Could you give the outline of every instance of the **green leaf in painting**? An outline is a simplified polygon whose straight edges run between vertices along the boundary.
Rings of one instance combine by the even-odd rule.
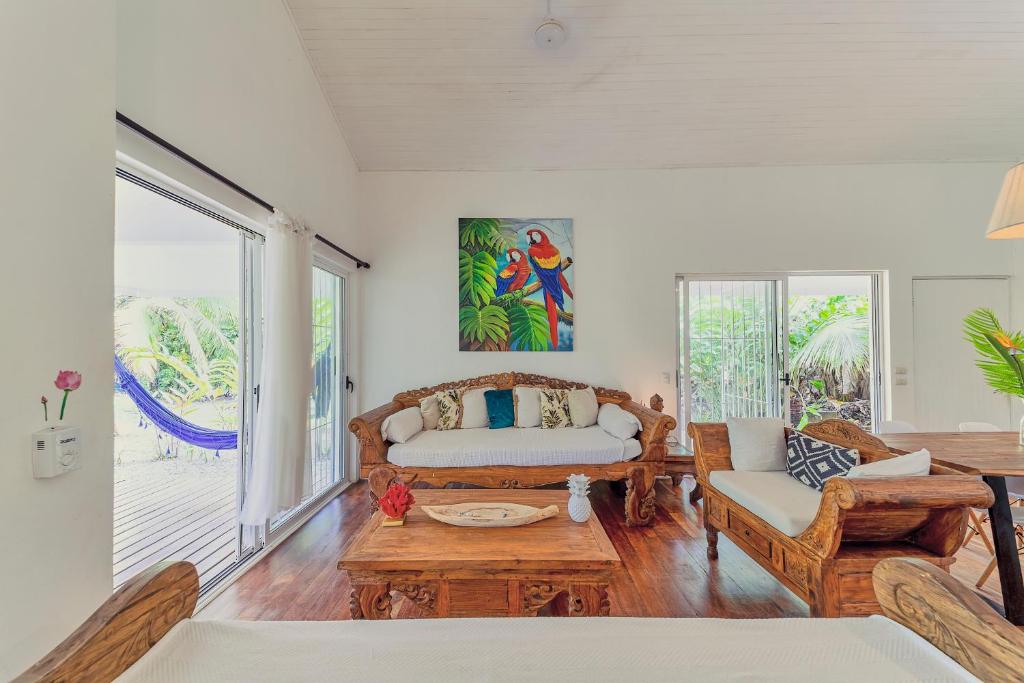
[[[507,337],[509,330],[509,320],[504,310],[497,306],[488,305],[481,308],[477,308],[473,306],[464,306],[460,309],[459,322],[460,333],[465,339],[481,342],[489,339],[495,342],[501,342]]]
[[[459,251],[459,261],[460,301],[470,303],[475,306],[479,306],[490,303],[494,296],[496,288],[496,275],[497,265],[495,259],[488,252],[479,252],[472,254],[464,250]]]
[[[528,304],[520,302],[508,307],[508,318],[510,322],[512,349],[522,351],[541,351],[548,350],[550,335],[546,312],[543,306]]]
[[[507,248],[507,239],[502,233],[502,225],[500,220],[496,218],[475,218],[460,220],[460,232],[459,239],[460,247],[465,248],[473,247],[487,249],[497,253]]]

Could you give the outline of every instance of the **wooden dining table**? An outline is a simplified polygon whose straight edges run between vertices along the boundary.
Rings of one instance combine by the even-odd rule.
[[[922,432],[885,434],[878,435],[891,449],[909,452],[924,449],[930,452],[933,462],[968,474],[981,476],[993,491],[995,498],[989,514],[1006,619],[1019,626],[1024,625],[1024,585],[1005,477],[1024,476],[1024,446],[1019,445],[1019,434],[1014,432]]]

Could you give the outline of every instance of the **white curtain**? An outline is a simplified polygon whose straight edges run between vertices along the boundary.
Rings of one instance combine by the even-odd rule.
[[[309,493],[311,468],[308,421],[312,376],[312,232],[303,224],[276,210],[269,223],[264,252],[263,321],[263,346],[258,409],[255,418],[254,444],[246,496],[240,522],[249,525],[262,525],[278,513],[295,506]]]

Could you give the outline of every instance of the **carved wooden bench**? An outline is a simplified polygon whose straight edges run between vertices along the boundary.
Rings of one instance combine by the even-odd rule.
[[[714,487],[709,477],[714,470],[732,470],[728,430],[725,423],[689,423],[688,432],[693,439],[698,481],[704,489],[704,518],[710,559],[717,559],[717,543],[719,531],[808,604],[812,616],[830,617],[874,614],[882,611],[871,585],[871,573],[877,563],[889,557],[909,557],[927,561],[947,571],[967,531],[968,509],[988,507],[992,499],[992,492],[982,481],[933,464],[930,476],[915,477],[849,479],[837,476],[826,482],[816,517],[801,534],[790,537]],[[845,447],[858,449],[863,463],[894,456],[883,442],[851,423],[839,420],[829,420],[806,427],[803,432],[814,438]]]
[[[413,467],[401,467],[388,462],[387,456],[390,445],[381,435],[381,425],[387,417],[407,407],[418,406],[420,400],[439,391],[492,385],[502,389],[525,385],[566,389],[583,388],[588,384],[523,373],[500,373],[401,392],[392,401],[352,419],[348,426],[360,441],[360,474],[369,480],[371,504],[375,505],[377,499],[394,479],[438,487],[459,483],[495,488],[528,488],[564,482],[569,474],[582,473],[596,480],[625,481],[627,489],[625,503],[627,524],[631,526],[649,525],[654,519],[654,480],[665,474],[666,438],[676,426],[676,419],[635,403],[627,392],[597,387],[593,387],[599,403],[616,403],[639,419],[643,428],[636,436],[642,447],[641,455],[631,460],[599,465],[584,464],[547,466]]]

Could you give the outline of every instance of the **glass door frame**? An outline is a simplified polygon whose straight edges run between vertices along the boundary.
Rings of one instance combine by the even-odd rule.
[[[683,389],[689,386],[690,339],[688,283],[694,281],[775,281],[780,283],[779,338],[781,370],[780,410],[786,425],[790,424],[788,405],[791,386],[789,379],[789,321],[788,316],[789,278],[795,276],[865,276],[870,278],[870,332],[873,364],[871,378],[872,428],[876,431],[878,422],[887,418],[889,402],[887,388],[884,381],[889,356],[884,352],[887,344],[884,308],[887,311],[887,272],[872,270],[815,270],[811,271],[777,271],[730,273],[689,273],[676,275],[676,362],[681,363],[676,372],[677,415],[683,440],[688,446],[690,441],[685,429],[691,414],[691,396]],[[688,292],[686,297],[680,296],[683,291]]]
[[[237,230],[239,267],[239,389],[238,413],[239,419],[238,467],[236,492],[236,511],[241,513],[251,458],[253,436],[251,418],[255,413],[255,387],[262,347],[261,303],[262,291],[262,249],[264,237],[257,222],[205,196],[196,190],[163,174],[119,151],[116,155],[115,176],[218,221]],[[199,591],[200,606],[210,596],[219,592],[225,579],[235,572],[262,549],[265,541],[258,530],[242,525],[239,521],[235,562],[204,582]]]
[[[349,443],[347,424],[348,420],[349,395],[345,388],[349,367],[350,329],[350,290],[351,272],[334,261],[318,253],[314,247],[313,268],[319,268],[341,279],[340,315],[335,318],[341,347],[337,359],[337,371],[335,377],[335,395],[339,397],[336,436],[336,449],[339,464],[342,468],[342,475],[336,482],[319,493],[302,502],[281,519],[268,520],[261,529],[265,547],[273,546],[302,524],[326,501],[336,496],[354,481],[348,465]]]
[[[781,383],[784,369],[788,367],[788,344],[783,343],[789,333],[784,313],[787,294],[787,274],[771,273],[717,273],[711,274],[693,273],[676,276],[676,334],[677,390],[677,418],[684,441],[689,445],[689,437],[686,433],[685,425],[689,424],[692,412],[692,398],[690,394],[690,364],[691,344],[689,283],[699,281],[736,282],[750,281],[755,282],[774,282],[778,300],[773,308],[776,320],[775,349],[779,372],[776,380]],[[778,392],[778,404],[775,409],[784,415],[784,401],[788,393],[783,385]],[[780,336],[780,321],[782,331]]]

